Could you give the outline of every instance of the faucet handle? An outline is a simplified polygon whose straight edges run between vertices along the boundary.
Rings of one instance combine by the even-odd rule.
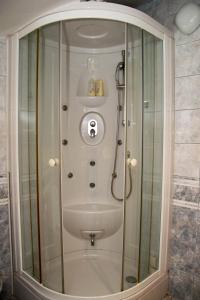
[[[89,119],[88,126],[88,135],[89,135],[91,139],[95,138],[95,137],[97,134],[97,121],[95,119],[91,119],[90,121]]]
[[[95,128],[94,130],[93,127],[90,131],[90,136],[91,138],[95,138],[96,134]]]
[[[135,167],[137,164],[137,160],[134,158],[130,159],[132,158],[128,158],[127,161],[128,166]]]
[[[53,158],[49,159],[49,163],[48,161],[49,167],[54,167],[58,165],[59,164],[59,160],[56,158],[54,159]]]

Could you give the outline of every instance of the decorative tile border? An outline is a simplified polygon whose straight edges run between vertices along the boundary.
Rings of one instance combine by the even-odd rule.
[[[173,178],[174,183],[173,190],[173,196],[172,194],[173,201],[173,205],[187,208],[196,209],[200,209],[200,189],[199,178],[188,177],[178,176],[174,175]]]
[[[7,199],[8,197],[8,184],[0,184],[0,201],[1,203],[1,199]]]
[[[6,198],[4,199],[0,199],[0,206],[5,205],[9,204],[8,203],[8,199]]]
[[[199,210],[200,210],[200,207],[198,203],[183,201],[174,199],[172,203],[174,205],[172,206],[186,208],[190,209]]]
[[[1,199],[7,199],[8,197],[8,180],[6,175],[2,174],[2,176],[0,173],[0,201],[1,203]]]
[[[189,186],[194,187],[200,187],[200,178],[195,177],[191,177],[185,176],[174,175],[173,178],[173,180],[174,184],[181,185]]]
[[[173,199],[186,202],[200,203],[200,191],[199,187],[187,186],[179,184],[174,184]]]

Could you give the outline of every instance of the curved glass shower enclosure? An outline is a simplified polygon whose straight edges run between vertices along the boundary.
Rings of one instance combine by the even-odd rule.
[[[24,36],[19,41],[19,104],[18,108],[19,144],[20,216],[21,224],[22,270],[48,288],[61,293],[77,296],[92,297],[112,294],[131,288],[158,270],[160,262],[160,243],[162,196],[163,144],[163,41],[137,26],[117,21],[84,18],[52,23],[39,28]]]

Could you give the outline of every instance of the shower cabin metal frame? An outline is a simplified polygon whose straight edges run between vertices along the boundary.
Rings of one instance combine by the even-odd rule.
[[[162,201],[161,224],[160,249],[160,257],[159,270],[134,287],[122,292],[110,295],[99,297],[103,299],[152,299],[144,297],[153,290],[158,287],[157,295],[162,289],[167,290],[167,263],[168,259],[167,254],[168,245],[170,202],[171,196],[171,183],[173,126],[174,120],[173,111],[174,85],[173,87],[174,71],[173,35],[164,27],[145,14],[135,9],[119,5],[108,3],[82,2],[71,2],[71,3],[41,16],[27,25],[11,33],[9,40],[9,95],[10,103],[9,107],[10,113],[10,138],[9,142],[10,156],[10,163],[11,207],[12,234],[15,286],[17,291],[26,299],[23,293],[23,289],[29,292],[32,298],[28,299],[58,299],[82,299],[84,298],[61,294],[46,288],[36,281],[22,269],[21,234],[19,198],[20,200],[19,189],[18,132],[18,83],[19,39],[36,29],[40,27],[57,21],[90,18],[94,18],[119,21],[137,26],[145,30],[163,41],[164,90],[164,101],[163,158],[163,178]]]

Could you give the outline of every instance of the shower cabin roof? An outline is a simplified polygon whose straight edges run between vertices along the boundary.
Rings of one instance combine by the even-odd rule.
[[[125,28],[124,23],[121,22],[96,19],[81,19],[75,20],[67,21],[63,23],[66,40],[68,45],[74,47],[94,49],[98,49],[118,46],[123,44],[125,39]]]

